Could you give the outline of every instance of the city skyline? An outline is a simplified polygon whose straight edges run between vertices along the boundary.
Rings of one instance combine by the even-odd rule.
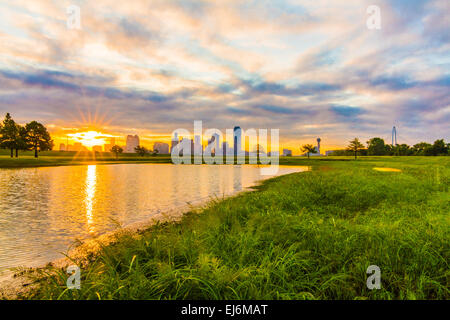
[[[132,6],[108,0],[60,2],[36,1],[32,4],[21,0],[11,3],[0,0],[0,36],[4,45],[0,50],[0,113],[11,112],[19,124],[32,117],[47,126],[57,146],[66,142],[67,135],[75,135],[93,131],[105,136],[124,137],[129,134],[141,136],[143,146],[151,146],[155,142],[170,143],[172,130],[189,126],[195,120],[201,120],[209,127],[231,127],[280,129],[280,145],[298,154],[300,145],[314,142],[319,135],[323,140],[323,151],[344,148],[350,139],[357,137],[364,142],[375,136],[390,142],[392,126],[398,129],[398,142],[408,144],[439,139],[449,139],[450,101],[447,93],[450,85],[448,20],[449,8],[447,1],[378,1],[382,28],[373,30],[367,27],[369,1],[350,0],[340,4],[327,1],[275,1],[268,3],[233,1],[222,3],[203,1],[134,1]],[[80,28],[68,28],[68,5],[80,6]]]

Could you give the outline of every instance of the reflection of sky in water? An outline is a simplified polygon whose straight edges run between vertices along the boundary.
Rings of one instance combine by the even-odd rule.
[[[207,166],[159,164],[154,165],[134,164],[125,165],[83,166],[0,170],[0,271],[6,268],[20,265],[33,266],[40,265],[60,257],[76,239],[85,239],[115,229],[119,222],[124,225],[149,219],[152,215],[187,205],[191,203],[232,194],[254,185],[258,181],[269,177],[260,175],[260,168],[253,166],[233,166],[229,165],[215,166]],[[303,168],[296,167],[280,167],[278,175],[299,171]]]

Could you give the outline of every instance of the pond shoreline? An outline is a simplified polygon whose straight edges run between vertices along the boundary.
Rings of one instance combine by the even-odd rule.
[[[68,250],[66,257],[53,260],[36,267],[20,267],[12,268],[12,272],[0,277],[0,299],[16,299],[26,294],[34,285],[24,273],[34,273],[49,266],[57,268],[66,268],[73,264],[72,260],[86,260],[89,256],[97,254],[102,246],[112,245],[118,237],[123,234],[137,235],[141,232],[147,231],[157,224],[172,223],[180,223],[184,215],[191,213],[197,213],[202,211],[213,203],[219,201],[219,202],[236,197],[249,192],[257,192],[256,189],[267,181],[283,176],[308,171],[312,169],[309,167],[301,167],[302,171],[292,172],[257,181],[252,185],[247,187],[242,190],[217,198],[210,197],[190,202],[162,213],[158,213],[142,221],[131,223],[117,229],[98,235],[91,239],[85,239],[79,244]]]

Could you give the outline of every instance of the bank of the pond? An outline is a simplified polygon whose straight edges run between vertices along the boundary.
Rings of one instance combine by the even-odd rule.
[[[355,161],[316,162],[315,168],[325,167],[326,169],[283,176],[265,181],[257,190],[228,199],[211,203],[205,208],[187,213],[177,222],[161,223],[137,232],[126,232],[117,235],[113,242],[101,247],[97,253],[73,260],[81,267],[81,290],[66,290],[66,270],[48,266],[38,278],[34,277],[35,285],[21,297],[30,299],[446,299],[450,298],[449,287],[449,202],[450,166],[446,157],[428,160],[422,158]],[[369,290],[366,285],[367,277],[366,270],[372,264],[381,268],[381,290]],[[373,167],[397,168],[399,172],[377,172]]]

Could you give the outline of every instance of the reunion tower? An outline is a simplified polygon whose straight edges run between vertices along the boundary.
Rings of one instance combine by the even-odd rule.
[[[397,131],[395,125],[392,130],[392,146],[396,146],[397,144]]]

